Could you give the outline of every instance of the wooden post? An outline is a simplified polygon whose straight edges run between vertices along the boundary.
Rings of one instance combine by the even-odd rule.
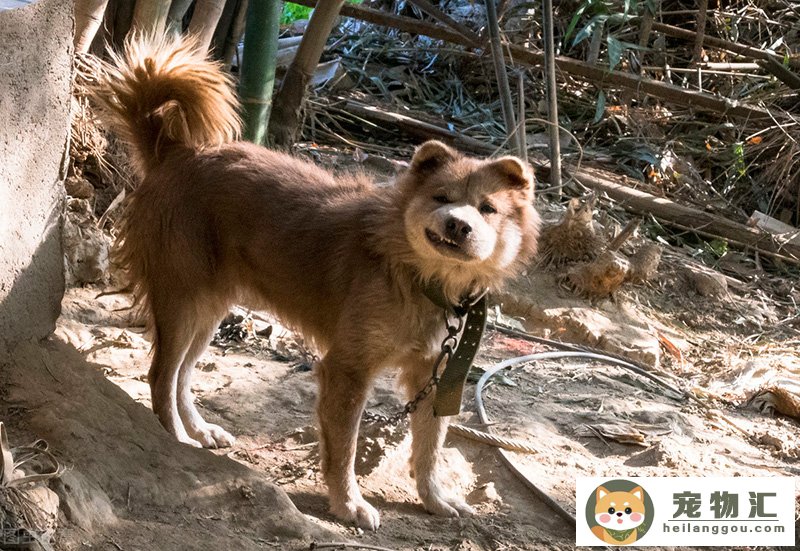
[[[301,120],[301,110],[306,94],[307,85],[313,75],[344,0],[329,0],[324,2],[319,2],[312,14],[295,58],[287,71],[275,100],[274,108],[268,130],[270,144],[288,149],[295,141]]]
[[[549,132],[550,158],[551,167],[550,174],[550,186],[556,190],[556,195],[560,199],[562,195],[560,137],[556,82],[555,51],[553,31],[553,15],[552,0],[543,0],[544,59],[545,63],[546,97],[547,96]]]
[[[513,103],[502,48],[500,37],[499,23],[497,17],[495,0],[485,0],[487,12],[488,26],[492,56],[498,88],[503,116],[506,128],[506,132],[509,142],[513,144],[517,154],[522,158],[525,154],[525,144],[519,140],[519,135],[517,131]]]

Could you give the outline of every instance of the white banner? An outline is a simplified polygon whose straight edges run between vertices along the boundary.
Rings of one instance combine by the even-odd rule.
[[[795,546],[795,479],[783,477],[757,478],[735,477],[641,477],[621,479],[590,477],[578,477],[576,487],[577,520],[576,539],[578,546],[616,545],[661,546]]]

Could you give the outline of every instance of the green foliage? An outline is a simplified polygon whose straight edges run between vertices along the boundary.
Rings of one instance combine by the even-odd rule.
[[[739,178],[746,176],[746,165],[744,157],[744,144],[741,142],[735,142],[732,147],[734,163],[734,167],[735,173]]]
[[[614,69],[621,61],[622,57],[627,50],[646,49],[632,43],[621,41],[614,36],[614,32],[619,32],[620,28],[644,11],[654,11],[653,0],[598,0],[584,0],[572,18],[565,32],[563,41],[565,51],[591,37],[596,33],[608,28],[607,45],[610,71]],[[579,24],[588,17],[588,21],[578,30]],[[574,34],[574,38],[570,44],[569,39]]]
[[[284,5],[280,23],[283,25],[290,24],[298,20],[309,19],[312,8],[303,6],[289,2],[285,2]]]
[[[299,20],[309,19],[312,8],[303,6],[290,2],[284,2],[284,6],[281,18],[281,25],[287,25]],[[346,0],[350,3],[357,4],[363,3],[363,0]]]

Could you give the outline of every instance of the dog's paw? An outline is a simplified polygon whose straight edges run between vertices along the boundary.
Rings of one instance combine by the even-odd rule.
[[[191,436],[205,448],[220,448],[233,446],[235,439],[229,432],[219,426],[211,423],[207,423],[192,432]]]
[[[199,441],[185,434],[175,436],[180,443],[188,445],[192,447],[201,448],[204,446]]]
[[[423,503],[427,511],[432,514],[445,517],[467,517],[474,515],[474,510],[462,499],[458,497],[444,493],[436,492],[430,492],[426,497],[422,498]]]
[[[363,498],[344,503],[340,506],[331,508],[331,512],[340,519],[347,522],[355,522],[361,529],[374,531],[378,529],[380,525],[380,515],[378,511]]]

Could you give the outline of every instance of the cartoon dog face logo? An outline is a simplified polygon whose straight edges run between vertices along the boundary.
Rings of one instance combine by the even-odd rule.
[[[599,525],[612,530],[627,530],[638,527],[643,523],[645,516],[645,511],[642,488],[638,486],[629,492],[611,492],[601,485],[596,492],[595,519]]]
[[[598,487],[587,505],[587,520],[591,520],[593,534],[606,543],[617,545],[628,545],[637,541],[646,531],[652,521],[652,502],[641,487],[627,481],[611,481]]]

